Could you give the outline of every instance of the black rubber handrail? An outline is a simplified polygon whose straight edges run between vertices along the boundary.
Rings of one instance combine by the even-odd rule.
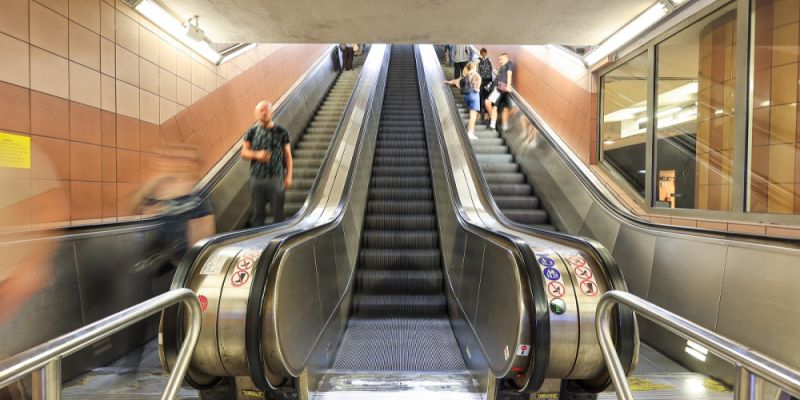
[[[473,174],[478,178],[481,191],[491,213],[502,225],[524,232],[531,235],[572,245],[581,249],[592,255],[604,270],[612,289],[627,291],[627,286],[620,268],[607,249],[598,242],[587,238],[543,229],[518,223],[509,219],[497,206],[478,161],[474,151],[469,151],[467,157]],[[636,320],[632,310],[618,308],[617,319],[616,340],[615,344],[622,364],[629,372],[634,364],[635,350]],[[445,96],[448,103],[453,120],[460,122],[455,124],[463,145],[468,148],[472,148],[471,143],[468,139],[466,129],[461,122],[453,96]],[[606,374],[605,379],[595,380],[580,380],[576,382],[581,388],[590,392],[599,392],[605,390],[611,383],[610,376]],[[541,274],[538,269],[535,258],[531,256],[530,260],[536,268],[534,275],[541,279]],[[526,243],[524,247],[528,248],[526,252],[531,252]]]
[[[171,289],[186,287],[192,271],[200,257],[212,249],[229,242],[257,235],[278,234],[294,225],[308,215],[310,211],[307,200],[301,209],[293,216],[279,223],[220,234],[200,241],[190,248],[182,259],[176,271],[171,285]],[[174,360],[182,342],[183,333],[180,329],[180,322],[182,318],[182,310],[178,307],[173,307],[164,311],[162,316],[163,332],[163,343],[164,359],[168,360]],[[346,104],[345,111],[335,130],[333,141],[329,147],[324,157],[319,171],[309,191],[309,199],[315,193],[319,185],[324,170],[331,168],[327,165],[333,161],[332,150],[339,147],[341,129],[344,123],[349,120],[353,110],[353,98],[352,93]],[[209,389],[219,383],[220,379],[212,377],[208,383],[203,383],[194,378],[195,374],[191,368],[187,371],[186,380],[192,387],[201,390]],[[362,75],[359,75],[354,86],[353,94],[362,81]],[[263,255],[259,258],[259,264],[264,259],[270,258]],[[258,276],[258,272],[255,273],[254,280]],[[267,385],[265,390],[271,388]]]

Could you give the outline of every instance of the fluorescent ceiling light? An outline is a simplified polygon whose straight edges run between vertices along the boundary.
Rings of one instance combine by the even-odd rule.
[[[226,55],[221,58],[220,64],[221,64],[239,56],[240,55],[256,47],[256,43],[252,43],[247,45],[239,47],[239,48]]]
[[[660,2],[658,2],[613,34],[597,47],[584,57],[584,61],[590,66],[595,64],[615,51],[623,45],[637,36],[664,16],[668,11],[666,7]]]
[[[186,35],[186,30],[183,24],[153,0],[143,0],[136,5],[136,10],[161,29],[209,61],[214,64],[219,64],[221,57],[219,53],[214,50],[206,40],[197,41],[190,38]]]

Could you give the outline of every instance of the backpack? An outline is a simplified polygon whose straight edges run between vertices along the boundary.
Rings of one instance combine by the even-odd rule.
[[[463,75],[459,83],[460,93],[465,95],[468,94],[472,92],[472,86],[468,78],[468,75]]]
[[[486,58],[479,61],[478,70],[481,77],[485,81],[492,81],[492,64],[490,58]]]

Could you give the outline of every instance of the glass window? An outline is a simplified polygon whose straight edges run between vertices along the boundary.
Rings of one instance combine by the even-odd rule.
[[[733,4],[704,18],[657,45],[656,50],[656,116],[655,164],[653,201],[655,207],[686,208],[729,211],[732,207],[733,154],[735,131],[735,96],[736,12]]]
[[[647,53],[643,53],[602,76],[601,85],[603,118],[600,132],[603,160],[615,169],[644,197],[645,188],[646,144],[647,120],[646,116],[647,84]]]
[[[753,4],[754,10],[753,19],[754,47],[751,54],[753,71],[751,128],[750,133],[749,210],[753,212],[800,214],[800,137],[798,133],[800,120],[797,104],[800,87],[800,73],[798,72],[800,0],[756,0]]]

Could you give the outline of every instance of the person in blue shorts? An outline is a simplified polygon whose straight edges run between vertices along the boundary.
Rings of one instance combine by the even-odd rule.
[[[478,139],[475,133],[475,126],[480,109],[480,88],[482,79],[477,71],[476,62],[472,61],[467,63],[463,70],[461,77],[449,81],[445,81],[446,84],[452,85],[460,88],[460,92],[464,95],[464,101],[469,111],[469,118],[467,128],[470,140],[474,140]]]

